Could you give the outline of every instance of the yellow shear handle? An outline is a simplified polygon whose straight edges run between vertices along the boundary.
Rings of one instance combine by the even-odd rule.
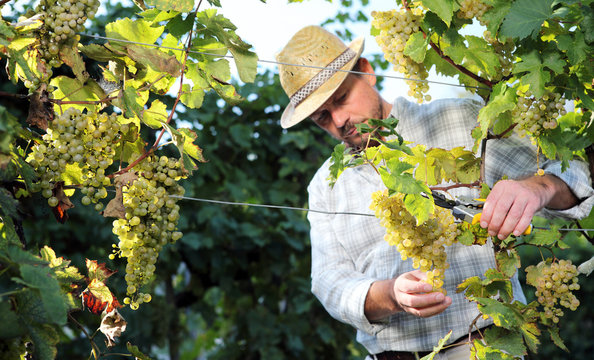
[[[472,220],[472,225],[476,224],[480,222],[481,214],[482,213],[479,213],[475,214]],[[522,234],[523,235],[530,235],[533,227],[531,223]]]

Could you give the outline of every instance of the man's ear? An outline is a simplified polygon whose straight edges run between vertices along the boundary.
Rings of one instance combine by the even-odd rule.
[[[360,72],[363,72],[368,73],[373,75],[371,76],[366,76],[362,75],[367,82],[372,86],[375,86],[377,78],[376,78],[374,70],[372,66],[369,61],[365,58],[361,56],[358,60],[358,67]]]

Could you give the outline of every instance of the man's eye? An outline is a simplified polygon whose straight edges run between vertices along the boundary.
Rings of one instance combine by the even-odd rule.
[[[343,103],[345,101],[347,97],[347,93],[343,93],[336,101],[338,103]]]
[[[314,117],[314,122],[315,122],[320,125],[322,125],[326,123],[328,118],[326,110],[320,114],[318,116]]]

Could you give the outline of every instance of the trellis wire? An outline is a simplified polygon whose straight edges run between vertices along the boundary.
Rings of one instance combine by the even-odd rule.
[[[102,36],[82,33],[78,33],[78,35],[110,41],[127,43],[152,47],[167,49],[177,51],[187,51],[190,53],[225,58],[233,58],[233,55],[223,55],[193,50],[188,50],[184,48],[178,48],[165,46],[157,44],[142,43],[133,41]],[[449,83],[431,80],[413,79],[391,75],[377,74],[372,74],[358,71],[337,69],[333,69],[333,71],[364,75],[370,75],[378,77],[402,80],[419,82],[436,84],[455,87],[469,88],[485,90],[491,90],[491,89],[484,87]],[[327,68],[326,67],[311,65],[299,64],[295,64],[270,60],[259,59],[256,61],[263,63],[300,67],[311,68],[323,70]]]
[[[240,202],[225,201],[209,199],[172,195],[169,195],[169,197],[183,200],[187,200],[224,205],[242,206],[266,208],[291,210],[294,211],[299,211],[320,213],[330,215],[349,215],[362,216],[375,217],[375,214],[352,212],[332,212],[321,210],[304,208],[264,204],[259,204]],[[562,228],[557,231],[594,231],[594,229],[574,228]],[[551,230],[550,228],[534,226],[533,229],[547,230]]]

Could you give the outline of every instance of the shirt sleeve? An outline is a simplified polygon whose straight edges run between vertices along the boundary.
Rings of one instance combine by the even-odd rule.
[[[364,313],[364,307],[366,296],[371,285],[376,279],[368,276],[357,270],[355,265],[333,230],[331,221],[335,215],[312,212],[308,212],[308,218],[311,228],[312,268],[311,274],[312,278],[312,291],[332,317],[369,334],[374,335],[387,326],[382,324],[370,323]],[[308,187],[310,208],[325,211],[333,211],[328,195],[331,189],[325,180],[327,178],[318,172]]]

